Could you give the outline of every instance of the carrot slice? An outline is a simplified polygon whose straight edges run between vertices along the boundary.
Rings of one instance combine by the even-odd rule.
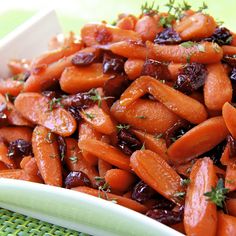
[[[70,171],[81,171],[87,175],[93,185],[96,186],[95,183],[96,185],[95,177],[98,176],[98,173],[95,167],[90,165],[84,158],[78,146],[78,141],[72,138],[66,138],[67,151],[66,152],[65,158],[65,162],[67,166]]]
[[[177,78],[180,72],[180,71],[184,66],[184,64],[179,63],[175,63],[171,62],[168,66],[168,70],[170,74],[170,78],[171,80],[176,81]]]
[[[228,134],[227,128],[222,117],[214,117],[205,121],[191,129],[169,147],[167,153],[173,162],[178,163],[185,163],[198,156],[210,150],[218,144],[225,139]]]
[[[223,106],[222,113],[225,123],[229,131],[234,138],[236,138],[236,108],[231,105],[230,103],[226,102]]]
[[[97,157],[102,159],[115,166],[119,167],[121,169],[128,170],[129,172],[130,168],[129,164],[130,162],[128,156],[125,155],[120,151],[114,147],[105,143],[104,142],[93,139],[87,139],[79,142],[79,144],[78,144],[80,149],[85,150],[91,153],[92,154],[97,156]]]
[[[229,148],[229,144],[227,144],[221,156],[221,159],[220,160],[222,165],[228,165],[228,164],[230,161],[229,153],[230,149]]]
[[[179,116],[191,122],[192,123],[197,124],[202,122],[207,119],[207,114],[206,110],[202,104],[186,95],[172,88],[149,76],[142,76],[134,81],[126,90],[121,96],[120,103],[123,106],[128,106],[138,98],[148,93],[152,94],[154,97],[169,109]]]
[[[131,126],[141,130],[145,132],[145,131],[152,134],[158,133],[162,133],[175,124],[180,118],[168,109],[162,104],[158,102],[145,99],[137,99],[131,105],[127,106],[123,106],[119,100],[112,105],[111,109],[111,113],[115,118],[118,122],[130,124]]]
[[[8,155],[8,149],[6,145],[2,142],[0,142],[0,161],[4,163],[7,167],[12,169],[16,168],[16,164],[13,159],[9,158]]]
[[[76,126],[76,122],[69,112],[62,108],[61,107],[50,110],[50,105],[49,107],[50,100],[38,93],[23,93],[16,97],[15,106],[17,110],[21,112],[23,116],[34,123],[42,125],[48,128],[52,131],[62,136],[68,136],[75,132]]]
[[[0,82],[0,93],[3,94],[9,94],[13,96],[17,96],[23,89],[24,83],[22,83],[22,81],[13,80],[12,78],[7,78],[9,79],[1,79]]]
[[[88,90],[93,88],[102,87],[106,81],[110,78],[110,74],[105,74],[103,73],[102,64],[100,63],[94,63],[94,64],[84,67],[74,67],[76,66],[67,67],[62,74],[60,80],[60,85],[62,90],[68,93],[73,94],[80,92],[88,91]]]
[[[217,178],[213,164],[212,160],[209,158],[204,158],[197,161],[194,165],[191,172],[190,177],[190,183],[187,189],[185,203],[184,220],[184,224],[187,235],[205,235],[214,236],[216,235],[217,221],[217,210],[215,204],[207,200],[203,193],[210,191],[216,184]]]
[[[226,207],[230,215],[235,216],[236,218],[236,199],[235,198],[231,198],[227,200],[226,203]]]
[[[31,142],[32,134],[32,129],[31,129],[27,127],[3,127],[1,128],[0,129],[0,137],[4,139],[8,142],[15,141],[13,140],[20,139],[24,139],[26,141]]]
[[[6,104],[7,110],[6,112],[8,120],[11,125],[26,126],[32,126],[32,123],[24,118],[19,111],[17,111],[15,107],[11,102],[6,100],[6,98],[2,95],[0,93],[0,103]]]
[[[130,59],[130,58],[125,62],[124,67],[125,73],[127,74],[130,80],[133,80],[139,77],[140,75],[141,77],[142,68],[143,70],[144,60],[136,59]]]
[[[219,212],[218,215],[218,221],[217,234],[215,235],[220,236],[229,236],[236,235],[236,217],[224,214],[221,212]],[[209,227],[208,228],[209,230]]]
[[[45,184],[57,186],[62,186],[62,173],[60,156],[58,146],[58,144],[55,137],[53,133],[52,133],[46,128],[42,126],[36,126],[36,127],[33,132],[32,143],[33,152],[35,156],[35,159],[41,175],[45,183]]]
[[[101,177],[105,177],[106,172],[111,169],[112,169],[112,165],[109,163],[101,159],[98,159],[98,166],[99,176]]]
[[[231,56],[236,54],[236,46],[223,45],[222,47],[223,53],[223,55],[231,55]]]
[[[135,32],[131,30],[124,30],[117,27],[113,27],[105,24],[103,23],[99,24],[95,23],[91,23],[89,24],[85,24],[83,28],[81,30],[81,37],[83,41],[88,46],[90,46],[98,44],[104,44],[121,41],[126,40],[141,40],[141,38],[138,33]]]
[[[117,202],[117,204],[124,206],[133,210],[141,213],[145,213],[147,210],[147,208],[143,205],[135,201],[128,198],[113,194],[109,193],[104,194],[98,190],[87,187],[81,186],[80,187],[72,188],[72,190],[85,193],[96,197],[102,196],[100,197],[103,198],[103,199],[112,201],[112,200]]]
[[[204,95],[205,105],[211,110],[221,110],[225,102],[230,102],[232,98],[232,86],[229,78],[222,64],[220,63],[216,64],[208,65],[207,68],[208,73],[204,86]]]
[[[234,159],[231,158],[228,164],[227,164],[225,180],[225,188],[229,189],[229,191],[233,191],[236,190],[236,161],[235,157]]]
[[[167,163],[162,157],[155,153],[151,151],[147,150],[141,150],[134,152],[131,156],[130,163],[132,168],[137,175],[146,183],[162,195],[168,199],[178,204],[182,204],[182,199],[177,197],[177,193],[183,191],[183,187],[181,185],[181,180],[180,176],[176,173],[174,169],[170,167]]]
[[[107,171],[105,175],[105,179],[106,183],[108,183],[111,188],[112,191],[122,192],[123,193],[128,191],[132,184],[134,184],[134,183],[136,179],[134,175],[127,171],[118,169],[111,169]]]
[[[98,132],[105,134],[110,134],[116,131],[116,128],[111,118],[108,114],[103,111],[104,110],[97,105],[95,105],[86,109],[80,113],[82,118],[88,123]]]

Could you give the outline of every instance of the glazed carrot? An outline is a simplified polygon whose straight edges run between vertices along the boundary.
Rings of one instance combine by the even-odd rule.
[[[164,159],[168,162],[169,157],[166,155],[167,149],[165,140],[162,138],[163,134],[159,134],[153,135],[143,132],[139,130],[132,129],[132,131],[138,138],[141,142],[145,144],[145,148],[154,152],[161,156]]]
[[[222,49],[217,45],[219,44],[208,42],[204,42],[197,44],[192,43],[194,45],[190,47],[186,47],[184,44],[176,45],[160,45],[147,41],[146,44],[147,50],[147,54],[149,58],[154,59],[161,61],[171,61],[175,63],[182,63],[195,62],[199,63],[208,64],[220,62],[222,58],[223,54]],[[145,59],[142,57],[137,57],[137,58],[141,59]]]
[[[47,67],[46,65],[41,66],[41,68],[37,68],[36,72],[32,73],[25,83],[24,86],[24,92],[39,92],[45,90],[50,87],[57,82],[65,68],[71,66],[72,62],[71,61],[74,56],[75,55],[71,55],[71,56],[66,57],[52,64]]]
[[[48,128],[52,131],[62,136],[68,136],[75,132],[76,126],[76,122],[69,112],[62,108],[61,107],[53,109],[50,108],[50,100],[46,97],[45,97],[38,93],[23,93],[16,97],[15,106],[18,111],[20,111],[25,118],[37,124],[43,125]]]
[[[78,143],[80,149],[85,150],[96,156],[121,169],[127,170],[129,171],[130,170],[129,161],[130,163],[128,156],[124,155],[121,151],[112,146],[97,140],[93,139],[86,139],[88,140],[83,140]]]
[[[0,161],[0,171],[3,170],[10,169],[3,163],[5,162]]]
[[[177,193],[183,191],[183,187],[181,185],[181,180],[180,176],[176,173],[174,169],[168,165],[166,161],[160,156],[152,151],[146,150],[141,150],[134,152],[131,156],[130,160],[130,164],[135,173],[146,183],[150,186],[155,190],[168,199],[178,204],[182,203],[181,199],[177,197]]]
[[[230,161],[229,152],[229,145],[227,144],[221,156],[221,157],[220,161],[222,165],[228,165]]]
[[[217,212],[216,205],[212,202],[207,200],[203,194],[212,190],[210,189],[216,185],[217,177],[214,168],[212,160],[209,158],[204,158],[198,160],[194,165],[191,172],[190,177],[190,184],[188,185],[185,202],[184,221],[184,225],[187,235],[192,236],[202,235],[215,236],[216,232],[217,224]]]
[[[17,179],[22,179],[22,178],[24,175],[24,171],[20,169],[9,169],[7,170],[1,170],[0,173],[0,178],[4,178]]]
[[[203,94],[197,91],[193,92],[191,92],[193,93],[189,95],[190,97],[194,99],[203,104],[204,104],[204,98]],[[208,112],[209,115],[209,110],[207,110]]]
[[[170,79],[173,79],[171,80],[176,81],[177,78],[179,74],[181,69],[183,68],[184,64],[179,63],[175,63],[171,62],[168,66],[168,70],[170,74]]]
[[[11,102],[6,100],[6,98],[2,95],[0,93],[0,104],[6,104],[6,113],[8,120],[8,121],[11,125],[24,126],[32,126],[32,123],[24,118],[19,111],[17,111],[15,107]]]
[[[219,212],[218,215],[217,232],[216,236],[229,236],[236,235],[236,217],[224,214],[221,212]]]
[[[147,208],[143,205],[135,201],[128,198],[113,194],[109,193],[103,194],[105,193],[99,192],[99,190],[94,189],[87,187],[81,186],[79,187],[73,188],[71,189],[77,191],[81,192],[97,197],[100,195],[103,199],[111,201],[113,200],[117,202],[117,204],[124,206],[133,210],[141,213],[145,213],[147,210]]]
[[[201,13],[203,12],[199,12],[192,15],[184,17],[184,18],[174,25],[174,29],[180,36],[184,41],[191,40],[195,40],[210,37],[214,32],[217,25],[213,17],[207,14]]]
[[[84,67],[77,67],[73,66],[71,67],[67,67],[62,74],[61,78],[60,79],[60,85],[62,90],[68,93],[72,94],[89,90],[93,88],[102,87],[106,81],[110,78],[110,74],[103,74],[102,65],[101,63],[95,63],[91,65]]]
[[[112,165],[109,163],[101,159],[99,159],[98,162],[98,168],[99,176],[101,177],[105,177],[106,172],[111,169],[112,169]]]
[[[130,80],[133,80],[139,77],[141,74],[143,68],[144,62],[144,60],[136,59],[130,59],[130,58],[125,62],[124,67],[125,73],[127,74]]]
[[[33,175],[37,176],[39,173],[39,171],[35,158],[34,158],[30,156],[25,156],[21,161],[20,163],[20,167],[27,173],[31,175]]]
[[[227,200],[226,203],[226,207],[230,215],[235,216],[236,218],[236,199],[235,198],[231,198]]]
[[[104,44],[117,42],[125,40],[140,40],[141,38],[138,33],[135,32],[131,30],[124,30],[117,27],[113,27],[105,24],[103,23],[99,24],[95,23],[91,23],[89,24],[85,24],[83,28],[81,30],[81,37],[84,43],[88,46],[90,46],[98,44]]]
[[[10,60],[8,64],[8,67],[12,75],[17,75],[25,72],[30,70],[31,61],[24,59],[12,59],[14,60]]]
[[[184,94],[153,78],[149,76],[142,76],[134,81],[128,88],[121,96],[120,103],[123,106],[128,106],[138,98],[146,94],[146,93],[150,93],[156,99],[177,115],[191,122],[192,123],[197,124],[203,122],[207,117],[207,113],[203,105],[197,101]]]
[[[228,102],[223,105],[222,114],[226,125],[231,134],[235,139],[236,137],[236,111],[235,107],[230,104],[231,103],[228,103]]]
[[[72,138],[66,138],[67,151],[66,152],[65,158],[65,162],[67,166],[70,171],[81,171],[87,175],[93,185],[96,186],[95,183],[96,185],[95,177],[98,176],[98,173],[95,167],[91,166],[83,157],[81,152],[78,146],[78,141]]]
[[[235,158],[231,158],[228,164],[226,169],[225,182],[225,188],[229,189],[229,191],[233,191],[236,190],[236,162]]]
[[[214,117],[207,120],[196,126],[187,132],[169,147],[167,153],[172,161],[176,163],[185,163],[198,156],[210,150],[218,144],[225,139],[228,134],[228,131],[222,117]]]
[[[79,134],[78,132],[79,141],[90,138],[94,138],[95,139],[100,140],[102,136],[101,133],[97,132],[89,123],[83,122],[79,124]],[[82,154],[85,160],[92,165],[94,165],[98,164],[98,158],[94,155],[91,154],[84,150],[82,150]]]
[[[36,126],[36,127],[33,132],[32,143],[33,152],[35,157],[35,159],[41,175],[45,183],[45,184],[57,186],[62,186],[62,173],[60,156],[58,146],[55,135],[52,133],[46,128],[42,126]]]
[[[14,159],[8,157],[8,149],[6,145],[4,144],[5,143],[0,141],[0,161],[4,163],[8,168],[13,169],[17,167],[15,161],[14,163]]]
[[[125,30],[134,30],[135,26],[135,25],[137,21],[136,17],[135,17],[132,15],[129,15],[125,16],[120,19],[119,20],[116,25],[119,28]]]
[[[4,139],[8,142],[15,141],[13,140],[20,139],[24,139],[26,141],[31,142],[32,133],[32,129],[31,129],[27,127],[1,127],[0,130],[0,137]]]
[[[224,45],[221,47],[223,51],[223,55],[231,55],[231,56],[236,54],[236,46]]]
[[[169,128],[175,124],[180,118],[166,108],[165,106],[158,102],[145,99],[138,99],[128,107],[121,105],[119,100],[113,104],[111,109],[111,113],[119,123],[127,123],[136,128],[141,130],[145,132],[145,131],[152,134],[161,133],[165,132]]]
[[[204,95],[205,105],[211,110],[221,110],[225,102],[230,102],[232,98],[232,87],[231,82],[222,64],[220,63],[216,64],[208,65],[207,68],[208,73],[204,86]]]
[[[7,78],[9,79],[1,79],[0,88],[0,94],[9,94],[13,96],[16,96],[23,90],[24,84],[22,81],[13,80],[12,78]]]
[[[111,118],[108,114],[104,112],[102,108],[101,109],[98,105],[94,105],[94,106],[88,108],[84,110],[80,113],[82,118],[88,123],[98,132],[105,134],[110,134],[116,131],[116,128]]]
[[[152,41],[154,40],[157,34],[163,30],[163,28],[159,22],[159,18],[161,17],[156,17],[148,15],[143,15],[137,22],[135,26],[135,32],[137,32],[141,37],[143,41],[149,40]]]
[[[112,191],[122,192],[123,193],[128,191],[132,184],[134,184],[134,183],[136,179],[134,175],[127,171],[118,169],[111,169],[107,171],[105,175],[105,179],[106,183],[108,183],[111,188]]]

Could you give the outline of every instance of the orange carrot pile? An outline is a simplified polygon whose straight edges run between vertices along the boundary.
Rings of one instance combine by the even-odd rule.
[[[49,43],[49,50],[30,61],[13,58],[9,63],[10,77],[0,79],[0,178],[13,178],[66,188],[104,199],[141,213],[190,236],[231,236],[236,235],[236,85],[236,34],[218,24],[214,18],[205,12],[206,4],[195,10],[184,1],[181,5],[169,0],[167,12],[161,12],[155,4],[143,4],[141,15],[121,14],[113,25],[104,22],[86,24],[81,30],[80,37],[72,33],[60,40],[55,36]]]

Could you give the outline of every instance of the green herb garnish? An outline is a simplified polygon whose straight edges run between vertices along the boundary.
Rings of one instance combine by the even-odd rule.
[[[54,108],[59,107],[63,107],[61,108],[65,107],[61,104],[61,100],[63,99],[59,98],[52,98],[54,99],[50,100],[49,105],[49,109],[47,110],[52,111]]]
[[[53,135],[51,131],[49,131],[46,136],[45,139],[46,142],[51,144],[52,143],[55,141],[53,137]]]
[[[184,186],[185,186],[189,185],[191,181],[189,180],[191,179],[182,179],[181,181],[181,185]]]
[[[97,90],[95,89],[91,89],[88,93],[90,94],[89,99],[93,101],[93,102],[97,102],[98,106],[101,107],[102,101],[102,100],[106,100],[108,99],[115,98],[110,96],[105,97],[101,97],[101,96]]]
[[[149,6],[148,2],[146,2],[142,5],[141,6],[141,10],[142,14],[147,15],[157,14],[159,10],[159,6],[158,6],[155,8],[154,9],[155,1],[153,1]]]
[[[130,127],[130,125],[120,124],[116,126],[116,127],[119,133],[122,129],[124,129],[128,130]]]
[[[154,135],[154,138],[158,140],[159,139],[163,137],[163,133],[158,134]]]
[[[69,159],[73,164],[77,162],[78,160],[79,159],[75,156],[71,156],[70,158],[69,156]]]

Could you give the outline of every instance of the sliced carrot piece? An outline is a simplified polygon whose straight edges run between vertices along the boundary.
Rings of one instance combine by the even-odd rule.
[[[169,147],[167,153],[173,162],[178,163],[185,163],[198,156],[210,150],[218,144],[225,139],[228,134],[227,128],[222,117],[214,117],[205,121],[191,129]]]
[[[21,160],[20,165],[20,167],[25,170],[25,172],[31,175],[36,175],[36,177],[39,173],[39,171],[35,158],[34,158],[30,156],[26,156]]]
[[[78,144],[80,149],[85,150],[91,153],[92,154],[97,156],[97,157],[102,159],[115,166],[119,167],[121,169],[127,170],[129,171],[130,169],[129,162],[130,164],[129,157],[125,155],[119,150],[112,146],[105,143],[104,142],[93,139],[87,139],[79,142],[79,144]]]
[[[111,188],[112,191],[116,191],[121,192],[123,193],[128,191],[132,184],[134,184],[135,180],[136,180],[135,176],[131,173],[127,171],[118,169],[111,169],[107,171],[105,175],[105,179],[106,183],[108,183]]]
[[[75,132],[76,126],[76,122],[70,113],[61,107],[50,110],[50,105],[49,107],[50,100],[42,95],[38,93],[23,93],[16,97],[15,106],[18,111],[20,111],[23,116],[34,123],[42,125],[48,128],[52,131],[62,136],[68,136]]]
[[[4,163],[7,167],[12,169],[16,168],[16,164],[13,159],[9,158],[8,155],[8,149],[6,145],[2,142],[0,142],[0,161]]]
[[[141,40],[141,38],[138,33],[135,32],[131,30],[124,30],[117,27],[113,27],[105,24],[103,23],[100,24],[96,23],[91,23],[89,24],[85,24],[83,28],[81,30],[81,37],[83,41],[88,46],[90,46],[98,44],[104,44],[126,40]]]
[[[132,15],[127,15],[125,16],[120,19],[119,20],[116,25],[119,28],[125,30],[134,30],[135,25],[137,21],[136,17]]]
[[[7,78],[9,79],[1,79],[0,82],[0,93],[3,94],[9,94],[13,96],[17,96],[23,89],[24,85],[24,83],[22,83],[22,81],[13,80],[12,78]]]
[[[228,164],[227,164],[225,180],[225,188],[229,189],[229,191],[233,191],[236,190],[236,159],[233,159],[231,158]]]
[[[96,185],[95,177],[98,176],[98,173],[95,167],[90,165],[84,158],[78,146],[78,141],[72,138],[66,138],[67,151],[66,152],[65,158],[65,162],[67,166],[70,171],[81,171],[86,174],[95,187],[96,186],[95,183]]]
[[[133,80],[139,77],[140,75],[141,77],[142,68],[143,70],[144,60],[136,59],[130,59],[130,58],[125,62],[124,67],[125,73],[127,74],[130,80]]]
[[[178,63],[174,63],[172,62],[168,64],[168,70],[170,74],[170,79],[174,81],[176,81],[181,69],[184,67],[184,64]]]
[[[32,123],[23,117],[20,112],[16,110],[15,106],[9,101],[8,102],[4,96],[0,94],[0,103],[6,104],[7,110],[6,112],[8,120],[11,125],[26,126],[32,126]]]
[[[180,176],[176,173],[174,169],[168,165],[166,161],[160,156],[152,151],[146,150],[140,150],[135,152],[131,156],[130,163],[132,168],[137,175],[146,183],[162,195],[168,199],[178,204],[182,203],[182,199],[177,197],[177,193],[183,191],[183,187],[181,185],[181,180]]]
[[[104,112],[102,108],[97,105],[95,105],[86,109],[80,113],[82,118],[88,123],[98,132],[105,134],[110,134],[116,131],[116,128],[111,118],[108,114]]]
[[[32,129],[31,129],[27,127],[1,127],[0,130],[0,137],[4,139],[8,142],[9,142],[13,141],[17,139],[24,139],[26,141],[31,142],[32,134]]]
[[[236,235],[236,217],[224,214],[221,212],[219,212],[218,215],[218,224],[216,236],[229,236]],[[209,227],[208,228],[209,230]]]
[[[60,156],[58,146],[58,144],[55,137],[53,133],[52,133],[46,128],[42,126],[36,126],[36,127],[33,132],[32,143],[33,152],[35,157],[35,159],[41,175],[45,183],[45,184],[57,186],[62,186],[62,172]]]
[[[232,98],[232,86],[229,78],[222,64],[220,63],[216,64],[208,65],[207,68],[208,73],[204,86],[204,95],[205,105],[211,110],[217,110],[221,111],[222,107],[223,106],[225,102],[230,102]]]
[[[231,215],[236,217],[236,200],[235,198],[231,198],[227,200],[226,203],[226,208],[228,211],[230,216]]]
[[[207,114],[206,110],[202,104],[186,95],[153,78],[149,76],[142,76],[134,81],[126,90],[121,96],[120,103],[123,106],[128,106],[138,98],[148,93],[152,94],[154,97],[169,109],[182,118],[186,119],[192,123],[197,124],[202,122],[207,119]]]
[[[113,194],[109,193],[104,194],[104,193],[98,191],[100,190],[93,189],[88,187],[80,186],[81,187],[72,188],[72,190],[85,193],[96,197],[101,196],[103,199],[112,201],[113,200],[117,202],[117,204],[124,206],[133,210],[141,213],[145,213],[147,210],[147,208],[143,205],[135,201],[128,198]]]
[[[123,106],[119,100],[113,104],[111,109],[111,113],[115,118],[118,122],[130,124],[131,126],[141,130],[145,132],[145,131],[152,134],[158,133],[162,133],[175,124],[180,118],[172,112],[168,110],[165,106],[158,102],[145,99],[137,99],[135,102],[128,106]]]
[[[192,160],[188,162],[180,165],[174,165],[174,168],[178,174],[182,175],[186,177],[189,177],[190,174],[194,163],[195,163],[195,160]]]
[[[17,75],[25,72],[30,70],[31,61],[30,60],[22,59],[13,59],[8,62],[8,67],[12,75]]]
[[[230,163],[229,150],[229,145],[227,144],[221,156],[221,159],[220,160],[222,165],[228,165],[229,161]]]
[[[4,178],[17,179],[22,179],[23,174],[24,176],[24,171],[20,169],[9,169],[7,170],[1,170],[0,173],[0,178]]]
[[[184,221],[184,225],[187,235],[205,235],[214,236],[216,235],[217,221],[217,212],[216,205],[210,201],[209,202],[203,194],[212,190],[210,189],[216,185],[217,178],[213,164],[212,160],[209,158],[204,158],[197,161],[194,165],[191,172],[190,177],[190,184],[188,185],[185,202]]]
[[[101,159],[99,159],[98,162],[98,166],[99,176],[101,177],[105,177],[106,172],[111,169],[112,169],[112,165],[109,163]]]
[[[229,131],[234,138],[236,138],[236,108],[231,105],[230,103],[226,102],[223,106],[222,113],[225,123]]]
[[[223,53],[223,55],[231,55],[231,56],[236,54],[236,46],[223,45],[222,47]]]

